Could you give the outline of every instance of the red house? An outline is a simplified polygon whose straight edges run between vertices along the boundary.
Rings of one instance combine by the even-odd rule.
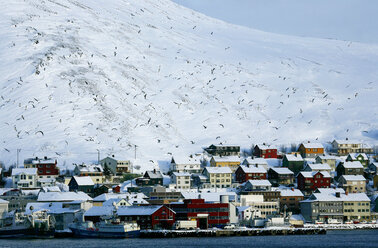
[[[267,177],[267,172],[264,167],[260,166],[256,166],[252,165],[248,166],[240,165],[235,172],[236,181],[240,183],[243,183],[249,180],[259,180],[266,179]]]
[[[26,159],[24,161],[24,167],[27,168],[37,168],[37,173],[39,178],[54,178],[59,176],[59,169],[57,166],[57,160],[45,157],[43,158],[34,157],[36,158],[32,158]]]
[[[120,206],[117,210],[117,214],[121,221],[136,221],[141,229],[171,229],[175,222],[175,218],[176,214],[173,210],[164,205],[154,206]],[[89,220],[95,223],[100,221],[102,216],[111,216],[114,210],[113,206],[96,206],[89,209],[84,215],[85,220]]]
[[[264,144],[262,145],[257,145],[254,147],[254,151],[253,155],[257,157],[266,158],[277,158],[277,148],[273,146],[268,146]]]
[[[309,194],[318,188],[329,188],[330,186],[331,180],[331,176],[328,172],[324,171],[312,171],[306,172],[308,171],[303,171],[298,174],[297,179],[298,189],[306,193],[307,194]]]
[[[168,206],[176,212],[176,220],[190,220],[194,219],[197,220],[197,227],[202,229],[206,229],[209,227],[223,227],[229,223],[229,207],[228,203],[213,203],[207,202],[203,199],[187,199],[182,202],[172,203]]]

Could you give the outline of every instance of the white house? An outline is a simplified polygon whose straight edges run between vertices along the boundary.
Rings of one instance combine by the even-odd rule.
[[[173,158],[173,156],[171,162],[170,167],[170,171],[177,172],[197,173],[201,173],[201,161],[197,158],[189,158],[191,157],[185,158]]]
[[[15,168],[13,169],[12,170],[12,175],[13,187],[16,188],[33,188],[37,187],[37,176],[38,178],[37,172],[37,168]]]
[[[173,172],[171,176],[171,184],[173,184],[175,189],[190,189],[191,185],[191,174],[189,173],[184,172],[178,173],[180,172]]]

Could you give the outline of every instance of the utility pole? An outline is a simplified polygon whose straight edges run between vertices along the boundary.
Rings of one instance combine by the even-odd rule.
[[[138,145],[134,145],[135,149],[135,152],[134,157],[136,161],[137,146]]]
[[[100,164],[100,150],[98,149],[96,149],[98,154],[98,164]]]
[[[17,164],[16,166],[18,169],[19,165],[19,154],[21,150],[22,149],[17,149]]]

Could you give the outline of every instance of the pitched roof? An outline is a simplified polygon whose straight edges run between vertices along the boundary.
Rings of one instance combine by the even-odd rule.
[[[206,169],[209,174],[219,173],[224,174],[228,173],[232,173],[232,170],[228,167],[207,167],[206,166],[205,171]]]
[[[253,158],[255,159],[249,158],[247,158],[243,160],[243,163],[246,163],[250,165],[268,165],[267,161],[263,158]]]
[[[303,146],[308,149],[320,149],[324,148],[322,144],[318,143],[302,143]]]
[[[327,170],[331,170],[331,167],[326,163],[322,164],[318,163],[314,164],[307,164],[306,168],[307,167],[309,167],[311,170],[316,171]]]
[[[336,193],[313,193],[310,197],[310,198],[306,200],[300,202],[310,202],[323,201],[336,202],[334,201],[340,202],[344,202],[349,201],[353,202],[364,201],[369,201],[370,203],[370,200],[365,193],[363,193],[345,194],[341,193],[339,198],[336,195]]]
[[[362,168],[362,169],[364,168],[362,164],[358,161],[354,161],[352,162],[344,162],[343,165],[344,168]]]
[[[40,202],[52,202],[75,201],[80,200],[89,201],[93,199],[83,192],[41,192],[38,194],[38,198],[37,201]]]
[[[336,160],[338,158],[336,156],[328,155],[318,155],[320,156],[316,156],[323,160],[328,160],[332,159]]]
[[[20,175],[21,174],[32,175],[36,175],[37,173],[37,168],[13,168],[12,171],[12,176]]]
[[[94,184],[94,183],[91,177],[90,176],[78,177],[80,176],[75,176],[73,177],[79,186],[93,186]]]
[[[77,167],[80,172],[103,172],[103,167],[100,165],[91,164],[91,165],[82,164],[80,165],[76,165],[76,169]]]
[[[280,168],[275,167],[274,168],[270,168],[270,170],[272,170],[276,172],[278,174],[294,174],[291,170],[285,167],[278,167]]]
[[[179,177],[184,176],[191,176],[191,174],[186,172],[179,172],[181,173],[177,172],[176,172],[171,173],[177,177],[178,175]]]
[[[292,154],[286,154],[285,156],[288,161],[303,161],[303,159],[301,155],[299,154],[296,155],[296,156]]]
[[[280,190],[281,194],[281,196],[285,197],[296,196],[302,196],[302,197],[304,196],[302,192],[298,189],[282,189],[284,190]]]
[[[267,173],[266,169],[264,167],[260,166],[260,165],[256,167],[257,166],[250,165],[252,166],[245,166],[241,165],[240,167],[244,172],[245,173]]]
[[[151,179],[155,178],[156,179],[163,178],[163,177],[160,171],[146,171],[147,176]]]
[[[8,204],[9,202],[5,200],[1,199],[0,200],[0,204]]]
[[[364,160],[368,160],[369,159],[367,155],[364,153],[350,153],[349,156],[353,159],[357,159],[358,156],[362,156]]]
[[[213,158],[215,162],[239,162],[240,164],[240,157],[236,156],[214,156],[211,158]]]
[[[253,186],[271,186],[271,182],[270,184],[269,180],[248,180],[247,183],[251,184]]]
[[[278,148],[273,145],[269,145],[259,144],[257,145],[256,145],[260,150],[275,149],[276,149]]]
[[[302,171],[297,175],[301,174],[304,176],[302,177],[309,178],[313,178],[316,174],[320,173],[322,174],[324,178],[331,178],[331,175],[326,171]]]
[[[361,175],[343,175],[339,178],[343,178],[347,181],[366,181],[365,177]]]

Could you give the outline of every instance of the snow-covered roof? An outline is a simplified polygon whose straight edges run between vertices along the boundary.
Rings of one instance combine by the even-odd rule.
[[[42,187],[42,190],[45,192],[61,192],[60,188],[57,186],[50,186],[48,187]]]
[[[57,161],[53,158],[49,158],[45,157],[47,158],[42,157],[42,158],[37,157],[37,158],[35,157],[33,158],[28,158],[24,160],[24,164],[55,164],[55,161]]]
[[[98,196],[93,199],[94,202],[104,202],[110,199],[128,199],[129,203],[132,199],[143,199],[148,198],[145,194],[141,193],[104,193]]]
[[[228,173],[232,173],[232,170],[228,167],[208,167],[204,168],[211,174],[218,173],[224,174]]]
[[[318,157],[322,160],[332,160],[330,159],[335,160],[338,158],[336,156],[328,155],[319,155]]]
[[[240,157],[236,156],[214,156],[211,158],[213,158],[215,162],[239,162],[240,164]]]
[[[102,165],[93,164],[89,165],[83,164],[79,164],[81,165],[76,165],[76,168],[81,172],[92,172],[92,173],[96,172],[98,173],[103,172],[103,168]]]
[[[273,145],[269,145],[260,144],[256,145],[260,150],[275,149],[277,150],[277,147]]]
[[[319,188],[315,190],[315,192],[327,194],[333,194],[337,192],[344,193],[345,193],[345,190],[342,188]]]
[[[286,189],[284,190],[280,190],[281,194],[281,196],[286,197],[295,196],[299,196],[303,197],[304,196],[302,192],[298,189]]]
[[[305,148],[308,149],[320,149],[324,148],[322,144],[320,143],[302,143]]]
[[[117,212],[118,216],[142,216],[151,215],[161,208],[162,204],[157,206],[122,206],[118,207]],[[84,215],[85,216],[109,216],[112,214],[114,207],[112,206],[95,206],[86,211]]]
[[[311,170],[316,171],[327,170],[331,170],[331,167],[326,163],[323,164],[317,163],[313,164],[306,164],[308,165],[305,167],[309,167]]]
[[[73,177],[79,186],[93,186],[94,184],[94,183],[91,177],[90,176],[78,177],[80,176],[75,176]]]
[[[9,202],[5,200],[1,199],[0,200],[0,204],[8,204]]]
[[[90,201],[93,199],[83,192],[78,191],[80,192],[39,192],[37,201],[40,202],[50,202],[48,201],[55,202],[77,201],[76,200]]]
[[[343,164],[344,168],[351,168],[349,169],[356,168],[362,168],[362,169],[364,168],[362,164],[358,161],[355,161],[351,162],[344,162]]]
[[[220,197],[223,195],[228,195],[230,198],[230,200],[234,200],[236,197],[236,193],[234,192],[181,192],[182,195],[184,199],[204,199],[206,203],[207,202],[220,202]]]
[[[334,140],[333,142],[337,142],[339,144],[362,144],[361,142],[354,140],[344,140],[336,139],[338,140]]]
[[[331,175],[326,171],[302,171],[298,174],[302,174],[305,178],[313,178],[316,174],[320,173],[322,174],[324,178],[331,178]]]
[[[263,158],[253,158],[255,159],[249,158],[245,158],[247,159],[244,159],[243,163],[246,163],[252,165],[268,165],[267,161]]]
[[[64,213],[72,213],[80,211],[79,209],[63,208],[63,203],[61,202],[29,202],[31,203],[27,203],[25,210],[25,214],[29,214],[43,210],[45,210],[49,213],[57,214]]]
[[[21,174],[32,175],[36,175],[37,173],[37,168],[13,168],[12,171],[12,176],[21,175]]]
[[[338,197],[337,198],[336,193],[313,193],[310,197],[309,199],[302,201],[304,202],[323,201],[339,201],[343,202],[348,201],[354,202],[352,201],[366,201],[370,202],[370,200],[366,194],[364,193],[360,193],[346,194],[340,193],[340,197]]]
[[[247,183],[249,183],[253,186],[271,186],[271,182],[270,184],[269,180],[248,180]]]
[[[199,164],[202,162],[200,160],[196,158],[186,157],[178,157],[174,158],[174,157],[172,158],[176,164],[186,164],[190,165]]]
[[[104,206],[113,206],[114,203],[118,204],[119,202],[123,200],[126,201],[126,199],[120,198],[113,198],[111,199],[110,199],[104,202],[103,205]],[[131,205],[131,203],[128,204]]]
[[[295,214],[297,215],[291,215],[290,220],[297,221],[305,221],[304,217],[300,214]]]
[[[294,174],[291,170],[285,167],[281,167],[279,168],[275,167],[273,168],[269,168],[274,171],[278,174]]]
[[[296,155],[292,154],[286,154],[285,156],[288,161],[303,161],[303,159],[301,155],[299,154]]]
[[[362,156],[364,160],[368,160],[369,159],[367,155],[364,153],[350,153],[349,156],[353,159],[357,159],[358,156]]]
[[[240,167],[244,172],[245,173],[267,173],[266,169],[264,167],[260,166],[260,165],[256,167],[256,166],[251,165],[249,166],[245,166],[241,165]]]
[[[155,178],[161,178],[163,177],[160,171],[156,171],[156,170],[154,171],[146,171],[147,174],[150,179]]]
[[[187,176],[191,176],[191,174],[186,172],[175,172],[173,173],[176,177]]]
[[[347,181],[366,181],[365,177],[361,175],[343,175],[339,178],[343,178]]]

